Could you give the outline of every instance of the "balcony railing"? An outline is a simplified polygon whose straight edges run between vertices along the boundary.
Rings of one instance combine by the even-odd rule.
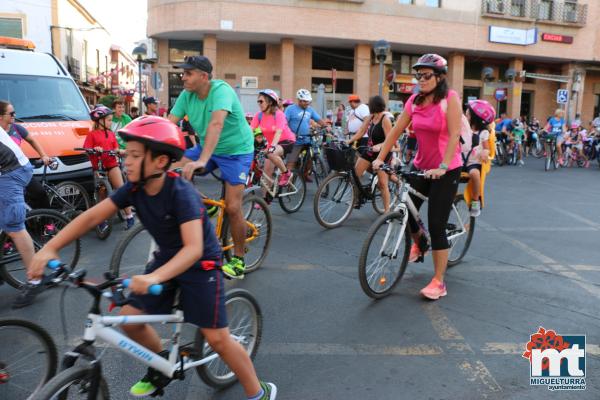
[[[578,4],[572,1],[540,0],[482,0],[482,15],[488,17],[525,19],[560,24],[570,24],[582,26],[586,25],[588,4]]]

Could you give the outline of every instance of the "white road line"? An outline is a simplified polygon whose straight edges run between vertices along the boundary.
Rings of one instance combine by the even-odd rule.
[[[577,214],[570,211],[565,210],[559,207],[553,206],[549,207],[557,212],[567,216],[573,219],[583,223],[598,230],[600,228],[600,224],[594,222],[589,220],[589,219]]]

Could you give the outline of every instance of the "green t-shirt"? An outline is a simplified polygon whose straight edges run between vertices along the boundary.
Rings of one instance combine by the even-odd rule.
[[[179,95],[171,112],[175,117],[182,118],[187,115],[190,123],[200,139],[200,145],[204,146],[206,131],[213,111],[224,110],[228,112],[217,146],[214,151],[214,155],[237,155],[253,153],[254,149],[252,132],[247,122],[240,102],[235,92],[231,86],[222,80],[211,80],[211,86],[207,99],[199,99],[196,94],[185,90]]]
[[[128,115],[124,113],[119,119],[114,113],[111,125],[111,130],[115,133],[118,144],[120,149],[125,149],[126,145],[125,141],[121,139],[120,135],[118,135],[118,131],[124,127],[132,121],[132,118]]]
[[[512,130],[512,134],[514,135],[515,140],[520,141],[518,142],[522,141],[522,140],[524,136],[524,130],[522,129],[516,129],[516,128]]]

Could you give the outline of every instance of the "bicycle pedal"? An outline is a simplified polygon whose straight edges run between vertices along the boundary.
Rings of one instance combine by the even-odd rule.
[[[424,262],[424,255],[425,254],[421,253],[415,262],[416,263],[420,263]]]

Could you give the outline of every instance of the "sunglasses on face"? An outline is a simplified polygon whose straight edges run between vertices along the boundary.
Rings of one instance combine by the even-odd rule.
[[[7,115],[11,115],[9,116],[14,117],[16,115],[16,111],[13,111],[9,113],[4,114]]]
[[[414,75],[415,79],[419,80],[423,80],[422,79],[426,81],[431,79],[434,75],[435,77],[435,73],[431,72],[427,72],[429,73],[415,73]]]
[[[262,100],[257,100],[258,105],[259,104],[263,104],[265,102]]]

